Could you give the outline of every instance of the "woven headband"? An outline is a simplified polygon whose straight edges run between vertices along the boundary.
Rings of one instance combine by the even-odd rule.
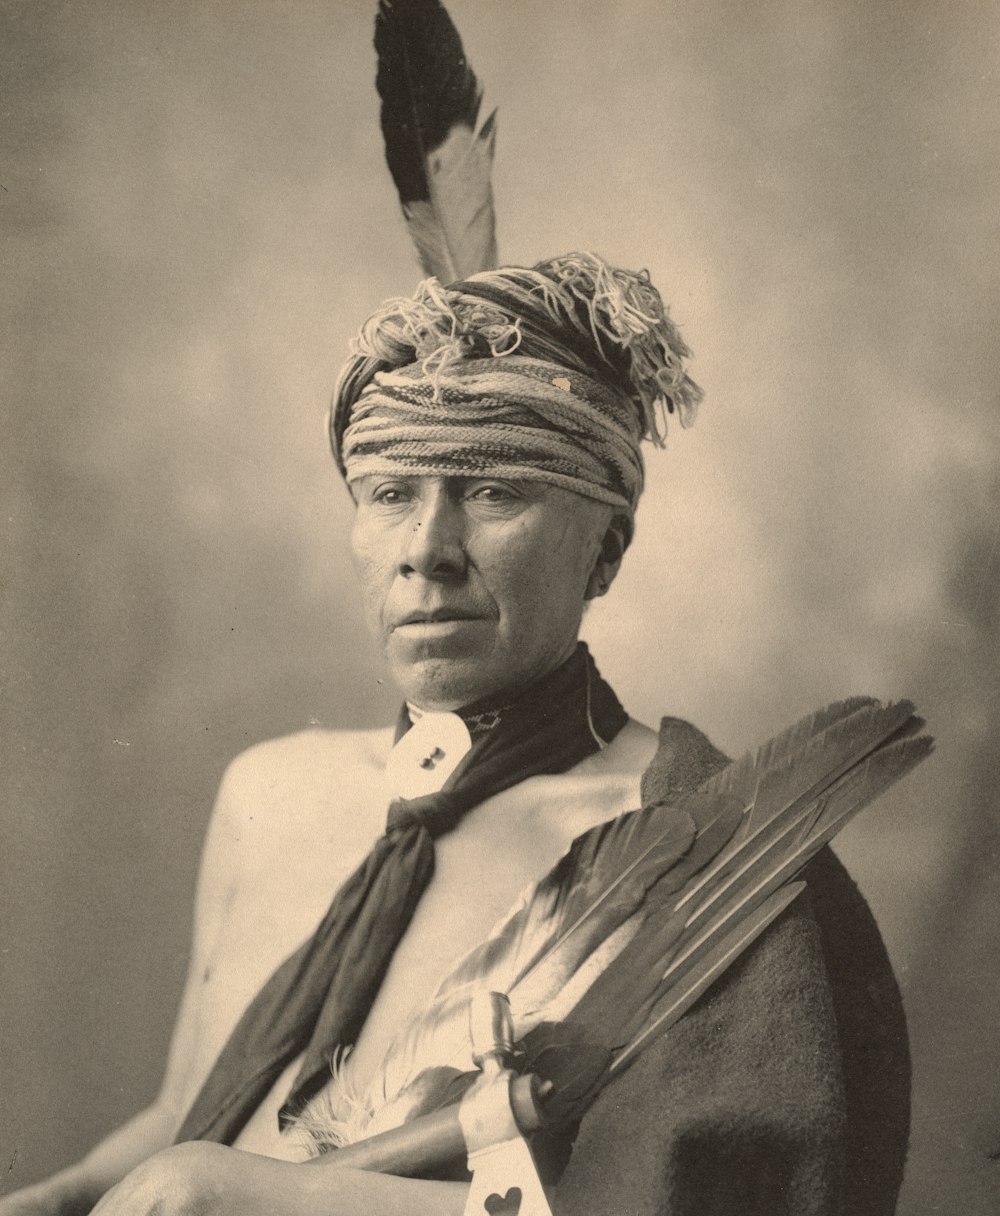
[[[504,359],[476,359],[456,364],[433,381],[416,365],[377,374],[354,408],[340,446],[349,482],[371,474],[482,476],[543,481],[627,510],[633,510],[642,486],[643,472],[635,423],[629,431],[620,395],[592,378],[548,362],[514,355]]]
[[[683,426],[690,425],[702,393],[683,371],[686,348],[647,275],[613,268],[592,254],[569,254],[529,269],[509,268],[482,273],[445,288],[433,277],[420,284],[413,298],[389,300],[362,327],[338,383],[330,419],[331,443],[341,471],[350,482],[371,473],[482,475],[541,480],[622,508],[634,510],[644,479],[639,443],[645,437],[662,446],[668,414],[676,412]]]

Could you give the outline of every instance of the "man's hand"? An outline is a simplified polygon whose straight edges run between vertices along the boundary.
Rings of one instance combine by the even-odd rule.
[[[0,1199],[0,1216],[87,1216],[101,1192],[74,1170],[67,1170],[46,1180],[27,1187]]]
[[[233,1178],[232,1157],[248,1156],[212,1143],[193,1142],[174,1146],[157,1153],[128,1173],[122,1181],[108,1191],[93,1210],[93,1216],[203,1216],[222,1211],[238,1202],[235,1183],[239,1182],[239,1170]]]
[[[51,1189],[40,1184],[24,1188],[0,1200],[0,1216],[59,1216],[63,1209],[58,1197],[51,1193]]]
[[[105,1194],[93,1211],[93,1216],[369,1216],[460,1216],[468,1190],[467,1184],[417,1181],[329,1165],[311,1168],[205,1142],[190,1142],[156,1153]],[[10,1216],[42,1216],[32,1210]]]

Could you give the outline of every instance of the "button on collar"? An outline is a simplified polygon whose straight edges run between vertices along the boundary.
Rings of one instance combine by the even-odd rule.
[[[412,798],[439,791],[470,749],[472,742],[468,728],[459,716],[453,713],[422,713],[418,715],[410,711],[415,723],[394,746],[387,760],[386,775],[388,797]]]

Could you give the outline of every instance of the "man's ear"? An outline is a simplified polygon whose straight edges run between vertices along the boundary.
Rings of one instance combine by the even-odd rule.
[[[598,557],[586,587],[585,600],[589,601],[605,594],[615,579],[633,535],[633,522],[631,516],[618,514],[613,516],[602,538]]]

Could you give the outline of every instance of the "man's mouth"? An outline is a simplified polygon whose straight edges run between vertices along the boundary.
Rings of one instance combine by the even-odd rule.
[[[410,625],[432,624],[480,619],[480,614],[460,609],[443,607],[427,610],[417,610],[408,614],[398,621],[394,628]]]

